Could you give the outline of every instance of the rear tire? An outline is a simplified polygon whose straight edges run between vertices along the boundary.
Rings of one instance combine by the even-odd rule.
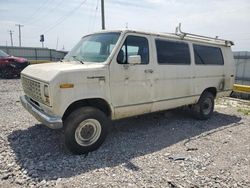
[[[208,92],[204,92],[201,96],[197,104],[193,105],[192,109],[194,117],[197,119],[202,120],[206,120],[210,118],[214,110],[214,95],[212,93]]]
[[[104,141],[107,135],[108,125],[108,120],[106,116],[103,112],[98,109],[91,107],[82,107],[72,112],[66,119],[64,123],[65,129],[65,144],[70,151],[75,154],[86,154],[99,148]]]

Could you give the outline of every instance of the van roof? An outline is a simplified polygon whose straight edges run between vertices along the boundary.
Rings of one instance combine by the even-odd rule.
[[[154,36],[159,37],[164,37],[172,39],[182,40],[195,42],[199,42],[208,44],[212,44],[224,46],[230,47],[235,44],[232,41],[223,39],[209,37],[198,35],[186,33],[184,35],[182,34],[171,33],[159,32],[149,32],[136,30],[124,29],[120,29],[115,30],[104,30],[94,33],[104,33],[115,32],[130,33],[136,33],[141,34]]]

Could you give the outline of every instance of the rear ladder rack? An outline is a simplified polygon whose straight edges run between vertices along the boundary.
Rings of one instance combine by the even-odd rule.
[[[231,47],[230,46],[234,45],[233,41],[231,41],[223,39],[219,39],[217,35],[215,38],[211,37],[204,36],[190,33],[184,32],[181,30],[181,23],[179,23],[178,27],[176,27],[175,35],[179,36],[182,40],[183,39],[186,37],[190,39],[203,40],[203,41],[217,43],[222,44],[226,46],[227,46]]]

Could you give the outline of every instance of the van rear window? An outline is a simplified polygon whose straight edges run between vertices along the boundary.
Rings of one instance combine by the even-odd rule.
[[[157,58],[159,64],[174,64],[178,65],[179,64],[181,65],[186,64],[190,64],[190,54],[188,44],[183,42],[171,41],[156,39]]]
[[[216,47],[207,46],[194,44],[193,46],[194,50],[195,60],[195,64],[202,65],[223,65],[224,63],[224,62],[221,50],[220,48]]]

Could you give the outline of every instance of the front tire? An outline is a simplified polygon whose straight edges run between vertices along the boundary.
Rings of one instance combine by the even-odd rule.
[[[4,78],[5,79],[10,79],[14,78],[13,72],[12,68],[8,67],[6,67],[2,69],[0,73],[0,77]]]
[[[201,120],[206,120],[210,118],[214,110],[214,95],[212,93],[208,92],[204,92],[201,96],[197,104],[193,105],[193,106],[192,110],[195,118]]]
[[[106,116],[103,112],[98,109],[91,107],[82,107],[72,112],[66,119],[64,124],[65,128],[65,144],[70,151],[76,154],[85,154],[89,152],[93,151],[99,148],[104,141],[107,135],[108,125],[108,120]]]

